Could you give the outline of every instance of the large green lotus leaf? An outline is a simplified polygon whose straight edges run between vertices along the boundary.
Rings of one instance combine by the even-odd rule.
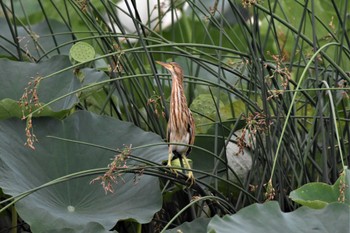
[[[97,168],[106,168],[115,154],[110,151],[86,145],[59,140],[48,136],[54,136],[68,139],[77,140],[117,149],[122,149],[126,146],[132,145],[132,147],[163,142],[159,136],[142,130],[130,123],[120,121],[109,117],[99,116],[88,112],[80,111],[61,121],[51,118],[33,118],[34,132],[39,140],[34,151],[24,146],[25,137],[24,133],[25,123],[18,119],[0,120],[0,186],[6,194],[14,196],[60,177],[77,172]],[[99,182],[90,185],[90,181],[99,175],[91,175],[86,177],[73,179],[37,191],[21,200],[15,206],[20,216],[30,225],[33,232],[108,232],[118,220],[127,219],[133,219],[141,223],[148,223],[154,214],[161,208],[162,200],[158,179],[154,177],[145,175],[124,174],[114,186],[114,193],[106,195]],[[132,154],[141,158],[160,163],[167,158],[167,146],[163,144],[140,149],[132,149]],[[126,165],[130,165],[129,160]]]
[[[88,86],[88,85],[103,81],[107,80],[110,78],[104,72],[100,71],[90,68],[85,68],[80,70],[80,78],[84,81],[82,82],[83,86]],[[100,86],[97,86],[97,88],[100,88]]]
[[[20,62],[4,59],[0,59],[0,68],[1,72],[0,79],[1,85],[0,100],[8,100],[0,102],[0,109],[6,109],[7,111],[0,114],[1,119],[14,116],[19,117],[18,113],[22,114],[19,106],[15,103],[10,109],[9,104],[9,100],[18,101],[23,95],[25,88],[29,87],[28,83],[33,82],[36,77],[40,76],[42,77],[71,66],[68,56],[56,56],[44,62],[36,63]],[[42,103],[46,103],[64,95],[79,88],[81,85],[71,70],[68,70],[44,80],[42,80],[37,88],[39,100]],[[58,112],[69,109],[79,101],[76,95],[71,95],[53,103],[44,111],[39,115],[44,116],[53,115]]]
[[[348,187],[350,186],[350,170],[346,169],[344,174],[338,178],[334,185],[329,185],[325,183],[315,182],[306,184],[303,186],[295,190],[290,193],[290,198],[294,201],[305,206],[313,208],[323,208],[330,203],[339,202],[342,198],[346,204],[350,205],[350,191]]]
[[[233,215],[227,215],[222,218],[215,216],[213,217],[208,226],[207,232],[212,233],[257,233],[278,233],[282,232],[287,233],[308,233],[312,232],[333,233],[340,233],[349,232],[349,217],[350,209],[348,205],[337,203],[333,203],[322,209],[313,209],[306,207],[302,207],[290,213],[282,213],[277,202],[272,201],[264,204],[254,204],[243,209]]]

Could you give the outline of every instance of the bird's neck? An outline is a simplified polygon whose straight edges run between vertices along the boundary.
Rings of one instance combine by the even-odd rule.
[[[181,81],[174,79],[172,84],[171,91],[171,96],[173,96],[172,102],[172,106],[176,106],[181,108],[181,104],[182,106],[185,102],[186,106],[187,104],[186,98],[183,86]]]
[[[183,83],[180,81],[176,79],[173,79],[172,88],[172,92],[171,96],[173,97],[171,100],[171,111],[177,111],[179,112],[175,115],[183,114],[184,112],[187,108],[187,102],[186,97],[184,93]]]

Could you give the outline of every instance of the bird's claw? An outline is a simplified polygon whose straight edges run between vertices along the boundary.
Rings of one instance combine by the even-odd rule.
[[[190,187],[195,183],[195,178],[192,171],[188,171],[187,173],[187,177],[186,182],[190,182],[189,188]],[[167,164],[167,166],[173,174],[174,172],[177,178],[178,176],[178,169],[174,168],[172,168],[171,160],[169,160]],[[186,168],[190,168],[190,166],[187,160],[185,160]]]
[[[192,171],[189,171],[187,175],[188,177],[186,181],[186,182],[190,181],[190,186],[188,187],[190,187],[194,184],[195,180],[195,178]]]
[[[173,174],[174,172],[177,178],[178,176],[178,172],[176,170],[178,169],[171,168],[172,166],[171,162],[167,164],[167,168],[168,166],[170,170]]]

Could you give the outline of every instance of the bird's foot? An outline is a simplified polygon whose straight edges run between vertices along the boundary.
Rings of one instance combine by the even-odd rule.
[[[190,181],[190,186],[188,187],[190,187],[194,184],[195,180],[195,178],[192,171],[188,171],[188,175],[187,173],[188,178],[187,178],[186,182]]]
[[[177,169],[173,168],[172,167],[171,161],[169,162],[168,160],[167,167],[169,167],[170,170],[173,174],[174,172],[177,178],[178,176],[178,174]]]

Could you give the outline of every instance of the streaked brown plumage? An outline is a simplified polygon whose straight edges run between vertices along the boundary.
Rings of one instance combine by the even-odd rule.
[[[195,137],[195,125],[193,117],[191,112],[187,105],[186,97],[184,93],[183,82],[183,71],[179,64],[172,62],[166,63],[157,61],[157,63],[161,65],[169,71],[170,71],[172,79],[172,84],[170,106],[170,111],[168,124],[167,129],[167,136],[168,142],[173,143],[179,143],[193,145]],[[185,145],[174,145],[170,144],[169,147],[168,166],[171,166],[171,162],[173,155],[184,161],[187,168],[191,168],[186,156],[190,153],[192,147]],[[194,177],[192,171],[188,171],[188,180],[191,180],[191,186],[194,182]]]

